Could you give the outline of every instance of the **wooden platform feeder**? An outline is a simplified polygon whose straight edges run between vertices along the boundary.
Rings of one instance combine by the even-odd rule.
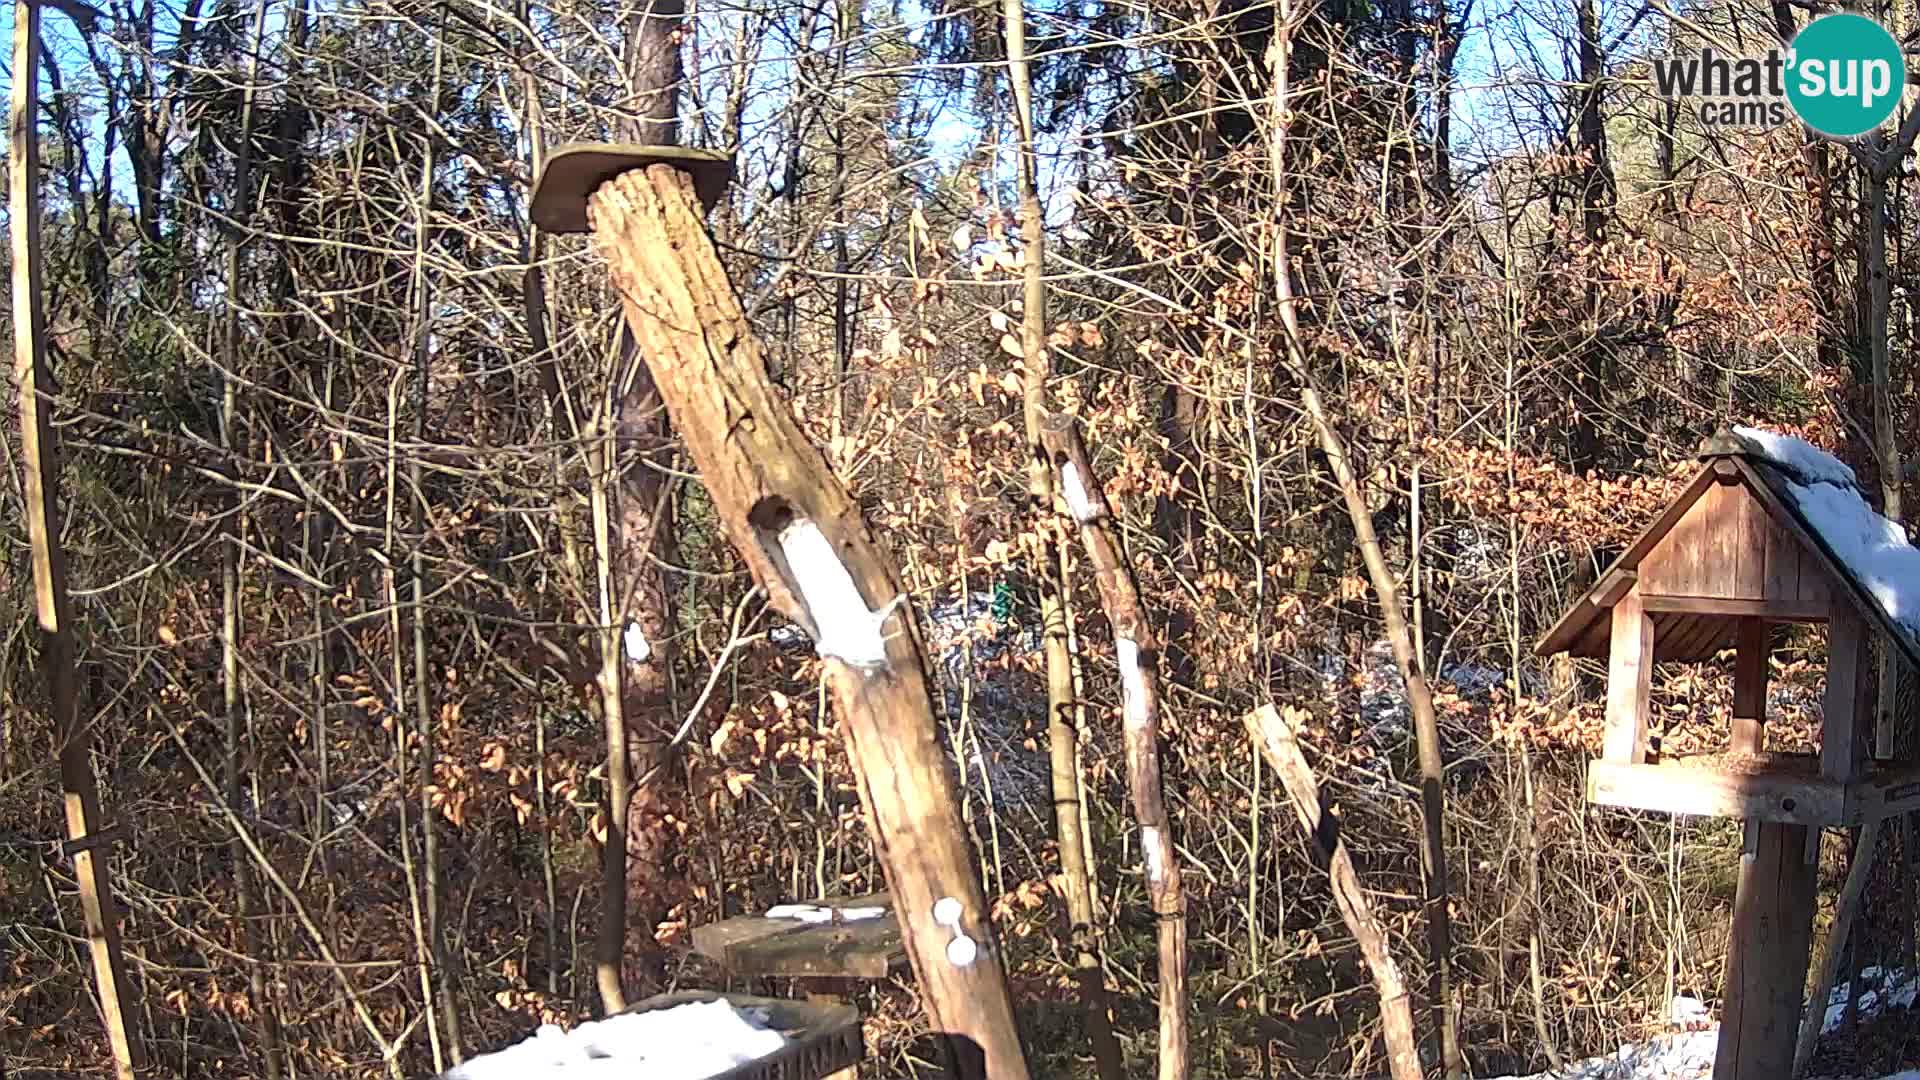
[[[1545,635],[1535,652],[1608,658],[1603,757],[1590,765],[1586,797],[1595,804],[1680,814],[1744,819],[1746,827],[1725,986],[1715,1080],[1791,1076],[1811,945],[1820,828],[1866,825],[1920,806],[1920,767],[1888,760],[1893,742],[1891,715],[1875,727],[1865,692],[1874,637],[1902,664],[1920,664],[1920,641],[1892,617],[1830,544],[1803,502],[1813,485],[1741,437],[1724,431],[1701,445],[1702,467],[1677,498]],[[1654,663],[1707,661],[1730,649],[1734,652],[1734,704],[1729,742],[1720,752],[1663,757],[1649,747],[1650,682]],[[1767,752],[1764,725],[1772,626],[1826,623],[1830,658],[1818,755]]]

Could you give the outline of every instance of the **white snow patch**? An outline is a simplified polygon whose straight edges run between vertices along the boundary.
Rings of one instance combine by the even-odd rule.
[[[1831,454],[1797,438],[1762,429],[1737,426],[1732,429],[1734,433],[1752,444],[1769,460],[1795,474],[1802,482],[1810,484],[1823,483],[1856,488],[1858,483],[1855,472]]]
[[[799,903],[777,905],[767,910],[765,918],[793,920],[809,923],[824,923],[832,921],[835,909],[819,905]],[[889,910],[883,906],[859,906],[838,909],[842,922],[861,921],[881,917]]]
[[[1788,475],[1787,492],[1803,516],[1837,558],[1877,601],[1888,617],[1912,635],[1920,636],[1920,550],[1912,547],[1903,528],[1872,510],[1859,486],[1852,470],[1829,454],[1797,438],[1750,428],[1735,428],[1736,433],[1760,449],[1766,458]]]
[[[637,622],[628,622],[624,634],[624,646],[626,655],[631,662],[637,664],[645,663],[652,655],[652,648],[642,629]]]
[[[1677,996],[1671,1002],[1669,1019],[1675,1026],[1684,1026],[1711,1021],[1711,1012],[1699,998],[1687,996]]]
[[[1862,989],[1859,1011],[1861,1020],[1868,1020],[1889,1009],[1911,1009],[1920,995],[1920,976],[1913,976],[1901,968],[1888,973],[1876,965],[1862,968],[1860,981]],[[1843,1024],[1850,988],[1849,982],[1839,981],[1830,994],[1822,1026],[1823,1033],[1835,1032]]]
[[[1091,499],[1085,484],[1074,463],[1070,461],[1061,466],[1061,479],[1063,495],[1071,513],[1077,521],[1083,524],[1094,520],[1099,516],[1098,511]]]
[[[819,655],[838,659],[853,667],[873,669],[887,666],[882,625],[906,597],[897,596],[877,610],[869,610],[843,561],[816,524],[808,518],[797,518],[780,531],[777,539],[817,631],[815,647]]]
[[[756,1010],[737,1010],[725,1000],[691,1003],[649,1012],[622,1014],[580,1025],[567,1033],[552,1025],[543,1025],[533,1036],[499,1052],[478,1056],[444,1074],[442,1080],[536,1080],[548,1078],[648,1076],[649,1080],[701,1080],[775,1053],[786,1044],[785,1036],[767,1027],[767,1018]]]

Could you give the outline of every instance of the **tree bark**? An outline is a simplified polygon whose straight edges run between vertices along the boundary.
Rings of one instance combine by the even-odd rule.
[[[1159,1014],[1159,1074],[1162,1080],[1177,1080],[1188,1075],[1187,931],[1181,869],[1162,788],[1159,754],[1159,648],[1111,520],[1109,508],[1073,418],[1059,414],[1048,418],[1040,433],[1046,464],[1057,471],[1067,506],[1077,523],[1113,631],[1123,693],[1123,726],[1125,757],[1145,865],[1148,892],[1158,926]]]
[[[1055,497],[1054,476],[1041,445],[1047,408],[1046,385],[1051,367],[1047,344],[1043,212],[1039,201],[1030,68],[1025,45],[1025,9],[1023,0],[1004,0],[1004,22],[1019,138],[1019,178],[1023,255],[1021,345],[1023,360],[1023,424],[1029,450],[1028,485],[1035,530],[1042,539],[1035,576],[1039,583],[1048,695],[1048,733],[1055,822],[1086,1031],[1102,1080],[1120,1080],[1125,1062],[1109,1021],[1104,981],[1094,935],[1092,893],[1084,851],[1085,825],[1081,812],[1075,699],[1071,644],[1064,597],[1066,584],[1058,524],[1051,512]],[[1169,1060],[1165,1049],[1167,1016],[1162,1010],[1162,1076]],[[1184,1062],[1184,1036],[1178,1057]]]
[[[97,784],[90,759],[91,733],[82,721],[78,698],[74,622],[61,537],[60,456],[52,412],[53,387],[46,362],[39,193],[40,157],[37,126],[40,5],[30,0],[21,0],[14,9],[12,85],[10,107],[10,215],[15,378],[23,455],[23,506],[30,546],[41,665],[50,698],[69,841],[72,858],[99,998],[117,1078],[129,1080],[146,1064],[121,949],[118,907],[109,881],[107,840],[91,839],[102,827]]]
[[[1324,812],[1317,783],[1286,718],[1270,704],[1246,715],[1245,725],[1283,783],[1296,816],[1318,860],[1326,864],[1337,908],[1359,947],[1379,994],[1384,1038],[1393,1080],[1419,1080],[1423,1076],[1409,995],[1399,968],[1392,958],[1385,931],[1372,912],[1350,854],[1342,842],[1336,819]]]
[[[920,641],[911,620],[890,614],[901,598],[898,581],[853,500],[771,385],[763,353],[699,216],[690,176],[670,165],[654,164],[604,183],[589,201],[588,216],[625,307],[626,318],[677,428],[710,493],[720,522],[775,609],[810,633],[823,656],[873,834],[932,1029],[945,1043],[952,1069],[961,1077],[1023,1080],[1028,1074],[991,925],[961,821],[947,758],[937,742]]]
[[[1421,773],[1422,861],[1425,888],[1424,905],[1428,934],[1429,990],[1443,1072],[1451,1080],[1465,1075],[1451,999],[1449,892],[1444,843],[1444,769],[1432,696],[1415,654],[1396,583],[1378,543],[1364,495],[1350,465],[1343,440],[1329,417],[1313,380],[1300,330],[1289,255],[1287,219],[1289,177],[1286,150],[1290,115],[1288,65],[1294,18],[1291,0],[1281,0],[1269,57],[1272,68],[1274,125],[1270,150],[1277,212],[1271,270],[1284,332],[1284,359],[1299,383],[1301,400],[1343,499],[1383,619],[1385,631],[1410,701]]]

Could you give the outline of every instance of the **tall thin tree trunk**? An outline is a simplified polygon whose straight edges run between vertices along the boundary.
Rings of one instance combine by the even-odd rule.
[[[243,259],[253,202],[252,160],[259,61],[270,0],[260,0],[256,7],[244,79],[240,130],[236,154],[232,217],[236,224],[227,249],[225,318],[222,333],[223,392],[220,419],[222,444],[229,479],[237,478],[246,449],[239,430],[240,310],[244,294]],[[222,681],[226,722],[225,799],[236,816],[242,814],[243,781],[251,772],[247,759],[247,708],[239,655],[241,617],[240,538],[244,530],[244,502],[238,487],[230,487],[223,529],[222,565]],[[248,979],[267,1078],[275,1080],[281,1075],[283,1054],[274,1006],[267,992],[266,961],[252,923],[259,906],[251,861],[243,843],[236,837],[228,843],[233,866],[240,948],[249,958]]]
[[[1004,15],[1009,69],[1019,135],[1019,172],[1023,257],[1023,303],[1020,341],[1023,358],[1023,418],[1029,456],[1028,490],[1044,542],[1038,572],[1048,692],[1048,732],[1055,822],[1085,1020],[1085,1028],[1102,1080],[1119,1080],[1125,1065],[1108,1017],[1105,989],[1094,936],[1092,895],[1086,860],[1082,858],[1085,824],[1081,812],[1072,659],[1064,597],[1063,550],[1052,509],[1055,493],[1053,474],[1041,444],[1046,405],[1046,381],[1051,369],[1047,348],[1043,213],[1038,194],[1037,157],[1033,133],[1031,80],[1025,42],[1024,0],[1005,0]],[[1169,1016],[1163,1002],[1161,1077],[1185,1076],[1184,1038],[1170,1055],[1165,1038]]]
[[[19,0],[14,9],[10,134],[9,194],[15,383],[22,445],[22,500],[32,564],[40,662],[50,701],[69,841],[81,845],[102,828],[98,790],[90,755],[93,738],[81,720],[76,673],[76,640],[61,537],[60,453],[52,412],[53,385],[47,363],[42,287],[38,79],[41,7],[32,0]],[[118,908],[110,884],[107,852],[97,838],[72,854],[99,1001],[118,1080],[131,1080],[146,1063],[121,950]]]
[[[414,452],[409,461],[409,480],[415,502],[415,537],[410,565],[412,609],[411,618],[415,727],[419,744],[421,819],[423,841],[421,873],[429,955],[436,999],[442,1030],[442,1049],[454,1065],[463,1062],[454,973],[447,962],[446,929],[441,910],[441,881],[437,824],[429,791],[436,783],[436,739],[430,686],[425,611],[426,563],[423,550],[430,523],[420,461],[426,438],[434,295],[426,267],[436,158],[432,137],[422,139],[423,154],[414,227],[415,246],[412,285],[414,297]],[[444,69],[445,35],[436,35],[429,107],[437,114]]]
[[[1300,398],[1343,498],[1412,709],[1420,769],[1423,830],[1421,852],[1425,886],[1424,905],[1428,934],[1429,992],[1443,1072],[1451,1080],[1465,1075],[1451,998],[1449,893],[1444,842],[1444,769],[1432,696],[1415,654],[1395,578],[1385,562],[1359,482],[1350,465],[1344,443],[1318,394],[1299,325],[1288,244],[1289,179],[1287,149],[1289,133],[1289,62],[1295,17],[1291,0],[1280,0],[1270,52],[1273,118],[1270,152],[1276,212],[1271,270],[1284,332],[1286,361],[1300,384]]]

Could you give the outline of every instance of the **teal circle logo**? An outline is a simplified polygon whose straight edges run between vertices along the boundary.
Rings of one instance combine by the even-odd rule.
[[[1850,138],[1870,132],[1885,123],[1899,105],[1906,80],[1905,60],[1899,44],[1890,32],[1873,19],[1843,12],[1814,19],[1794,37],[1787,63],[1786,91],[1790,104],[1806,124],[1816,132],[1835,138]]]

